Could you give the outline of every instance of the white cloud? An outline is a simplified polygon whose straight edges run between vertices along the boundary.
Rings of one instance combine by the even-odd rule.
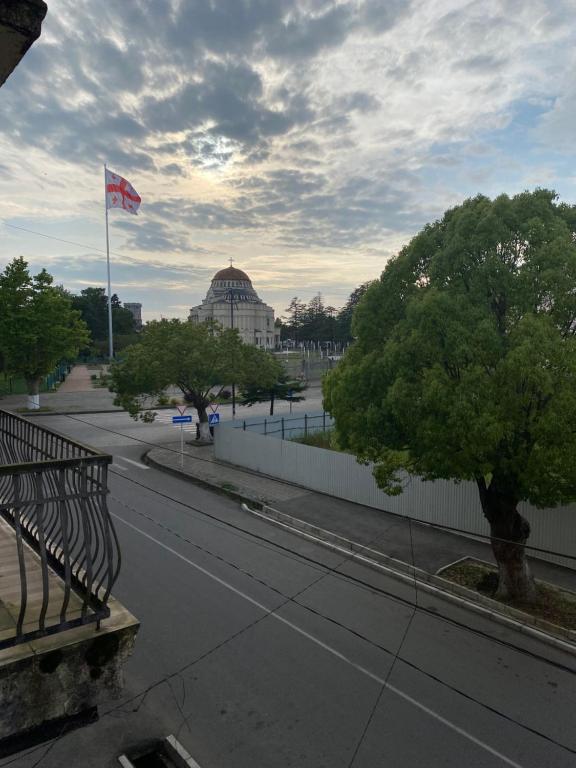
[[[136,4],[52,0],[42,36],[0,92],[3,114],[0,132],[2,217],[35,229],[100,247],[103,243],[101,165],[104,160],[131,181],[144,199],[138,219],[112,218],[113,247],[144,263],[202,267],[195,275],[194,292],[203,295],[210,275],[231,255],[254,276],[261,293],[282,305],[293,294],[311,295],[318,290],[343,299],[357,284],[380,273],[387,257],[424,224],[467,194],[518,191],[518,185],[543,183],[572,191],[575,181],[541,154],[551,148],[571,155],[576,93],[572,81],[576,51],[572,1],[448,0],[382,3],[378,0],[185,0],[157,0],[136,13]],[[53,245],[12,233],[4,243],[14,257],[23,249],[49,261],[59,254]],[[166,307],[185,307],[188,283],[166,275]],[[82,278],[59,263],[60,275],[76,282]],[[142,293],[151,274],[142,272]]]

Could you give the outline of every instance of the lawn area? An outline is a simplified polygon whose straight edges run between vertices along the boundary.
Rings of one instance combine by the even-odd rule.
[[[304,436],[291,439],[294,442],[314,447],[322,448],[335,451],[341,451],[336,442],[334,430],[328,430],[324,431],[314,432]]]

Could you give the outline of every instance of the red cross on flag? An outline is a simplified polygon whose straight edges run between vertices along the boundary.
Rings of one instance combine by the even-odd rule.
[[[114,208],[121,208],[132,214],[136,214],[141,202],[141,198],[129,182],[122,177],[106,169],[105,175],[106,197],[106,205],[107,209]]]

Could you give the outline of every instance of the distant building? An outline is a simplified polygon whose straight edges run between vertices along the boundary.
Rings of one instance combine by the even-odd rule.
[[[274,349],[280,344],[280,331],[275,326],[273,308],[265,304],[257,295],[247,274],[236,268],[231,266],[216,273],[206,296],[201,305],[191,308],[188,319],[193,322],[203,322],[210,319],[215,321],[225,328],[233,327],[237,329],[243,342],[267,349]]]
[[[124,302],[123,307],[131,312],[133,316],[135,324],[135,329],[139,331],[142,329],[142,315],[141,317],[142,303],[133,302],[135,303]]]

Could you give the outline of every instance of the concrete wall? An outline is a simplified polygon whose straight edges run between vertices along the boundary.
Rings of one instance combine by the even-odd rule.
[[[122,605],[112,598],[110,602],[111,616],[102,622],[102,628],[98,630],[91,624],[41,638],[0,651],[0,754],[9,753],[8,742],[34,733],[36,729],[83,712],[111,698],[117,698],[121,693],[123,685],[122,668],[133,648],[138,622]]]
[[[10,0],[10,2],[0,2],[0,87],[20,61],[34,41],[40,36],[42,22],[47,12],[47,7],[43,0]]]
[[[306,488],[375,508],[430,522],[453,526],[472,534],[488,535],[489,527],[483,516],[475,484],[470,482],[455,483],[447,481],[423,482],[417,478],[406,475],[404,492],[398,496],[387,496],[377,486],[372,474],[371,466],[360,465],[352,455],[307,446],[287,440],[275,439],[280,435],[267,436],[223,423],[215,431],[215,454],[218,459],[302,486]],[[522,502],[518,510],[530,521],[532,529],[530,540],[532,546],[576,556],[576,505],[540,510]],[[576,561],[532,552],[536,556],[576,569]],[[248,421],[264,421],[261,416]]]

